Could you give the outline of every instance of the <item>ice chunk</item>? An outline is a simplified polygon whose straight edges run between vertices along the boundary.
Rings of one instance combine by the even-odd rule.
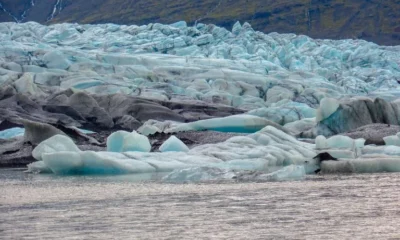
[[[216,118],[204,120],[188,123],[180,124],[165,131],[169,133],[194,130],[195,131],[207,130],[225,132],[229,132],[252,133],[257,132],[265,127],[270,125],[281,130],[285,131],[284,128],[277,124],[268,120],[256,116],[241,114],[243,115],[235,115],[227,117],[221,118]]]
[[[163,182],[176,183],[196,182],[217,181],[227,181],[231,180],[240,181],[281,181],[300,180],[304,179],[306,174],[303,166],[290,165],[271,173],[265,173],[257,171],[234,171],[226,169],[215,168],[211,167],[202,167],[185,169],[173,171],[162,179]]]
[[[321,136],[317,136],[316,140],[315,138],[316,149],[325,149],[329,148],[327,141],[327,140],[324,136],[320,135]]]
[[[180,124],[179,123],[171,121],[166,121],[148,120],[138,129],[137,128],[137,132],[141,134],[146,136],[151,135],[155,133],[160,133],[164,132],[168,129],[176,126]]]
[[[107,139],[107,151],[112,152],[126,152],[131,151],[150,152],[151,150],[151,145],[148,138],[146,136],[139,134],[135,131],[132,132],[132,133],[124,131],[119,131],[112,133]]]
[[[43,162],[45,161],[38,161],[27,165],[28,169],[27,172],[34,173],[53,173],[51,169],[47,167],[47,165]]]
[[[306,172],[304,166],[295,165],[292,165],[285,167],[272,173],[261,175],[257,177],[257,180],[279,181],[303,180],[306,176]]]
[[[242,26],[238,20],[233,26],[232,31],[233,34],[238,35],[239,35],[242,29]]]
[[[193,168],[178,170],[173,171],[162,179],[163,182],[175,183],[198,182],[210,181],[223,180],[230,180],[232,179],[237,175],[233,172],[228,170],[216,168],[206,167],[199,167],[197,168]]]
[[[388,136],[383,138],[383,139],[385,143],[385,145],[389,145],[400,146],[400,137],[399,139],[398,135],[393,135],[395,136]]]
[[[162,152],[188,152],[189,150],[189,149],[181,140],[174,136],[172,136],[162,144],[159,149]]]
[[[136,173],[141,173],[156,172],[155,168],[149,164],[138,160],[130,159],[124,155],[119,153],[97,152],[88,151],[86,152],[60,152],[43,154],[43,160],[46,166],[52,170],[55,174],[113,174]]]
[[[143,125],[138,129],[136,130],[141,134],[145,136],[148,136],[153,134],[162,132],[159,128],[153,125]]]
[[[339,148],[350,149],[354,149],[355,147],[355,143],[353,139],[349,137],[345,136],[338,135],[334,136],[333,136],[326,140],[329,148]]]
[[[316,117],[316,121],[319,122],[327,118],[331,115],[338,109],[339,105],[339,101],[335,99],[331,98],[323,98],[320,103],[320,107],[318,108]]]
[[[304,132],[311,129],[316,125],[315,118],[305,118],[300,120],[299,120],[285,124],[284,127],[289,130],[295,133],[299,133]]]
[[[70,64],[63,54],[62,52],[58,52],[54,51],[55,52],[50,52],[46,53],[43,57],[43,61],[46,65],[48,68],[61,69],[67,69],[70,65]]]
[[[75,144],[69,137],[62,135],[56,135],[40,143],[32,152],[32,156],[37,160],[42,160],[42,156],[45,154],[49,153],[53,153],[66,151],[71,152],[78,152],[80,151],[78,147]]]
[[[14,127],[16,128],[5,129],[7,130],[0,131],[0,139],[8,139],[13,138],[19,136],[23,136],[25,131],[24,128]]]
[[[360,139],[356,139],[355,142],[355,147],[358,148],[363,148],[365,144],[366,140],[363,138],[358,138]]]
[[[169,25],[176,28],[187,28],[187,23],[184,21],[180,21],[176,22]]]
[[[35,75],[31,73],[24,73],[18,80],[14,82],[15,88],[16,89],[18,93],[25,93],[33,95],[43,95],[43,91],[36,85],[34,81]]]
[[[360,158],[352,160],[332,161],[325,161],[321,163],[321,171],[324,173],[369,173],[392,172],[400,172],[400,157],[388,157],[384,158],[380,157],[381,158]]]
[[[400,156],[400,148],[399,146],[395,146],[392,145],[388,146],[367,146],[362,149],[362,153],[364,156],[373,155],[383,155],[396,156]]]

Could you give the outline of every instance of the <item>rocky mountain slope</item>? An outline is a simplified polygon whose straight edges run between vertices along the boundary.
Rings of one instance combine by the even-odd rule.
[[[18,22],[35,21],[42,23],[54,23],[67,22],[90,23],[147,24],[152,22],[167,23],[172,23],[183,19],[191,25],[197,22],[212,23],[230,29],[236,21],[249,22],[256,31],[305,34],[315,38],[330,38],[334,39],[351,38],[359,38],[386,45],[400,45],[400,0],[354,0],[350,1],[342,0],[284,0],[280,1],[266,0],[215,0],[193,1],[186,0],[170,1],[165,0],[153,1],[135,0],[137,1],[118,0],[0,0],[0,21],[14,21]]]

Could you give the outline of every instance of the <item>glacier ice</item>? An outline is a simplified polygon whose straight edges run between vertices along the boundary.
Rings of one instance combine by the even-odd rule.
[[[254,181],[258,182],[273,181],[286,181],[301,180],[305,178],[306,174],[304,167],[295,165],[291,165],[282,168],[278,170],[271,173],[258,172],[250,171],[236,171],[224,169],[208,167],[201,167],[184,169],[180,170],[176,170],[163,177],[162,181],[169,183],[191,183],[213,181]]]
[[[395,98],[398,94],[399,86],[396,79],[400,79],[399,47],[385,47],[361,40],[315,40],[303,35],[270,33],[266,34],[252,30],[250,25],[237,23],[231,31],[212,25],[199,24],[190,27],[183,21],[171,25],[149,24],[144,26],[103,24],[99,25],[59,24],[46,26],[31,22],[21,24],[9,23],[0,23],[0,27],[5,34],[0,34],[0,70],[1,74],[0,83],[16,83],[19,91],[39,95],[45,87],[66,89],[71,87],[94,93],[109,93],[122,92],[130,95],[178,101],[182,98],[219,104],[225,104],[249,110],[271,107],[271,104],[287,100],[306,104],[316,109],[323,98],[337,98],[354,94]],[[324,109],[320,117],[326,117],[333,110],[333,105],[328,109]]]
[[[391,145],[387,146],[366,146],[362,149],[362,153],[364,156],[373,155],[377,156],[379,155],[396,156],[400,156],[400,146],[396,146]]]
[[[304,166],[295,165],[291,165],[283,168],[274,172],[268,174],[264,174],[257,177],[257,180],[276,181],[300,180],[304,179],[306,175],[306,172]]]
[[[355,141],[349,137],[345,136],[338,135],[334,136],[333,136],[327,139],[327,144],[329,148],[339,148],[350,149],[354,149],[355,147]]]
[[[364,146],[365,139],[354,140],[343,136],[337,136],[329,139],[319,136],[315,144],[301,142],[294,137],[271,126],[267,126],[257,132],[243,136],[232,137],[224,142],[199,145],[189,149],[177,139],[171,138],[166,141],[160,152],[134,151],[138,145],[142,144],[141,139],[146,140],[145,148],[149,147],[147,137],[136,133],[122,132],[116,132],[110,139],[111,144],[107,146],[113,151],[104,152],[80,151],[69,137],[57,135],[45,141],[33,150],[33,155],[39,162],[31,164],[27,168],[32,172],[52,172],[58,174],[116,174],[139,173],[172,172],[167,179],[172,182],[179,181],[223,180],[231,177],[233,172],[235,176],[254,181],[267,181],[298,180],[304,178],[304,174],[310,174],[319,169],[324,173],[347,172],[365,173],[376,172],[395,172],[400,171],[400,146]],[[314,158],[317,154],[327,152],[339,160],[336,161],[321,161]],[[257,171],[257,176],[242,173],[247,171]]]
[[[395,134],[397,135],[392,136],[388,136],[383,138],[383,139],[385,143],[385,145],[389,145],[400,146],[400,133]]]
[[[136,173],[141,173],[156,172],[155,168],[149,164],[144,162],[131,159],[122,154],[118,153],[102,152],[84,151],[86,152],[68,152],[46,153],[42,155],[43,160],[46,166],[51,169],[53,173],[60,174],[113,174]]]
[[[56,173],[117,173],[170,171],[190,168],[207,167],[230,171],[237,170],[266,171],[291,166],[304,166],[306,173],[313,172],[318,164],[313,158],[317,153],[326,151],[339,158],[338,163],[321,163],[348,167],[356,171],[393,171],[398,149],[377,147],[372,150],[364,145],[366,140],[341,137],[328,138],[317,137],[315,145],[301,142],[288,134],[299,134],[305,131],[311,131],[313,137],[322,133],[315,131],[321,123],[327,126],[320,132],[336,133],[345,131],[343,123],[354,105],[358,113],[367,112],[368,101],[357,100],[353,95],[378,96],[389,101],[399,96],[400,63],[399,46],[386,47],[360,40],[315,40],[302,35],[255,32],[249,24],[236,23],[231,31],[213,25],[199,24],[190,27],[184,22],[178,22],[170,25],[150,24],[144,26],[103,24],[99,25],[59,24],[45,26],[31,22],[25,24],[1,23],[0,42],[0,86],[11,84],[17,92],[27,94],[39,98],[54,90],[71,89],[75,100],[72,105],[80,109],[83,115],[88,111],[98,113],[99,124],[110,127],[114,124],[112,117],[105,119],[104,115],[85,92],[99,94],[123,93],[128,95],[174,102],[209,103],[217,105],[227,105],[245,110],[248,114],[186,123],[148,121],[137,132],[116,132],[108,138],[107,147],[108,152],[82,152],[70,141],[61,138],[53,143],[48,142],[35,149],[34,157],[42,162],[31,165],[34,169],[49,168]],[[228,132],[248,133],[247,137],[236,137],[221,143],[185,148],[175,140],[167,141],[161,153],[152,153],[149,140],[144,136],[160,132],[171,133],[189,130],[214,130]],[[399,145],[397,135],[385,138],[387,145]],[[374,156],[383,156],[383,163],[375,163]],[[390,106],[377,100],[374,106]],[[395,119],[391,116],[387,123],[392,123]],[[169,152],[176,147],[180,152]],[[357,126],[354,120],[349,126]],[[399,113],[395,109],[392,116]]]
[[[27,171],[27,172],[34,173],[53,173],[53,171],[45,164],[43,160],[35,162],[34,162],[27,165],[28,170]]]
[[[320,135],[315,139],[316,145],[316,149],[322,150],[325,149],[348,149],[353,150],[357,148],[363,148],[365,143],[365,139],[359,138],[361,139],[355,139],[355,140],[349,137],[340,135],[336,135],[331,137],[327,139],[324,136]]]
[[[317,136],[315,140],[316,148],[317,149],[321,150],[322,149],[328,149],[329,147],[327,142],[327,138],[326,140],[325,136],[320,135],[318,136]]]
[[[135,131],[131,132],[122,131],[118,131],[113,133],[107,138],[107,151],[112,152],[124,152],[133,151],[150,152],[151,148],[151,145],[148,138],[146,136],[139,134]]]
[[[308,118],[314,118],[316,115],[316,110],[303,103],[298,103],[291,102],[285,103],[280,104],[276,103],[267,108],[266,107],[252,110],[246,114],[262,117],[272,121],[281,125]]]
[[[13,138],[19,136],[23,136],[25,131],[24,132],[24,128],[14,127],[16,128],[11,128],[1,131],[0,132],[0,139],[8,139]]]
[[[284,125],[285,128],[292,132],[296,134],[307,131],[311,129],[316,126],[316,118],[303,118],[303,119],[291,122]]]
[[[146,136],[157,133],[162,133],[167,131],[167,129],[171,128],[176,127],[179,123],[172,121],[162,121],[152,120],[148,120],[137,129],[137,132],[141,134]]]
[[[182,183],[199,182],[212,181],[231,180],[237,175],[232,171],[226,170],[218,168],[204,167],[196,167],[194,168],[190,168],[178,170],[175,170],[167,175],[162,179],[163,182],[172,183]]]
[[[222,118],[215,118],[204,120],[200,120],[195,122],[178,124],[164,131],[167,133],[172,133],[177,132],[194,130],[195,131],[207,130],[225,132],[251,133],[257,132],[265,127],[270,125],[285,131],[280,125],[273,122],[260,117],[244,114],[240,115],[234,115]]]
[[[37,160],[42,160],[42,156],[45,154],[53,153],[66,152],[78,152],[80,151],[78,147],[75,144],[69,137],[62,135],[56,135],[40,143],[32,152],[32,156]]]
[[[317,111],[317,116],[316,120],[319,122],[327,118],[336,111],[339,106],[339,101],[333,98],[323,98],[320,103],[320,105]]]
[[[400,157],[385,157],[381,156],[377,158],[361,158],[348,160],[336,161],[325,161],[321,163],[321,171],[325,173],[369,173],[392,172],[400,172]]]
[[[174,136],[172,136],[166,140],[159,148],[160,151],[163,152],[188,152],[189,150],[189,149],[181,140]]]
[[[136,133],[118,132],[109,137],[111,144],[107,146],[114,151],[103,152],[81,151],[67,137],[58,135],[44,142],[34,150],[34,157],[38,160],[42,160],[46,168],[42,164],[30,165],[33,171],[37,171],[41,167],[48,169],[57,174],[107,174],[130,173],[166,172],[197,167],[209,167],[230,170],[266,171],[270,172],[293,164],[305,167],[305,172],[312,173],[317,167],[313,158],[315,154],[312,149],[312,144],[299,142],[293,137],[271,126],[267,126],[259,132],[247,136],[231,138],[224,142],[213,144],[207,144],[196,146],[189,150],[174,152],[169,151],[159,152],[128,151],[121,151],[124,147],[124,137],[132,135],[138,139],[147,138]],[[166,146],[167,150],[175,150],[176,141],[172,140],[172,144]],[[128,138],[128,146],[132,139]]]

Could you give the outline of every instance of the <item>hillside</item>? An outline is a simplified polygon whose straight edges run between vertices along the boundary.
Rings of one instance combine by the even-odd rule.
[[[334,39],[351,38],[359,38],[386,45],[400,45],[400,0],[319,0],[283,0],[279,1],[267,0],[212,0],[196,1],[182,0],[172,1],[162,0],[154,1],[135,0],[137,1],[120,0],[0,0],[2,10],[0,14],[0,21],[36,21],[42,23],[53,23],[68,22],[91,23],[146,24],[151,22],[170,23],[185,19],[190,25],[196,22],[213,23],[230,29],[236,21],[248,22],[257,30],[265,32],[271,32],[305,34],[315,38],[330,38]]]

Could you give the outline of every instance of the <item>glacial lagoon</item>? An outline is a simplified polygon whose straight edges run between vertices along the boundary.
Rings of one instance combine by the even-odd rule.
[[[0,169],[0,233],[2,239],[178,239],[365,239],[398,239],[400,235],[400,213],[398,208],[400,173],[335,175],[309,175],[302,181],[270,182],[262,183],[242,182],[229,182],[190,184],[172,184],[160,183],[157,176],[145,176],[131,175],[109,176],[62,176],[23,173],[23,169]]]

